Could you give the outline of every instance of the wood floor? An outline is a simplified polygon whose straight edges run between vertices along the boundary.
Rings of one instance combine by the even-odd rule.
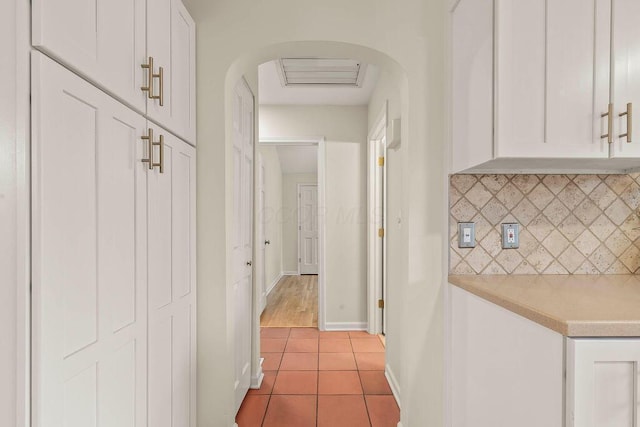
[[[317,275],[303,275],[301,276],[284,276],[270,293],[267,299],[267,305],[261,316],[261,327],[317,327],[318,321],[318,302]]]

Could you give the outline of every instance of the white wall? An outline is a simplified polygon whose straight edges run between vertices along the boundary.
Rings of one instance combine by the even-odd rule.
[[[386,208],[387,222],[385,236],[387,248],[386,255],[386,297],[385,304],[387,349],[386,354],[386,361],[387,369],[398,383],[398,387],[402,393],[401,367],[403,363],[401,347],[394,344],[403,334],[403,309],[402,304],[404,287],[400,285],[407,282],[407,265],[406,246],[402,243],[406,241],[406,227],[403,227],[403,163],[403,144],[395,149],[388,149],[385,161],[387,177],[387,204]],[[387,73],[381,73],[369,105],[368,118],[370,132],[375,126],[381,112],[387,102],[387,118],[389,122],[394,119],[401,118],[402,97],[400,88],[393,77]]]
[[[403,355],[401,416],[404,427],[441,426],[443,422],[444,340],[443,288],[446,278],[444,245],[446,241],[445,172],[446,107],[445,102],[446,75],[445,38],[447,22],[444,0],[356,0],[345,2],[340,0],[257,2],[253,0],[186,0],[198,26],[198,257],[198,424],[202,427],[233,425],[232,402],[234,349],[230,343],[233,330],[233,312],[228,309],[230,300],[228,289],[231,262],[226,255],[229,248],[228,231],[232,222],[231,92],[238,77],[256,68],[259,64],[283,55],[356,57],[392,72],[402,88],[403,142],[402,155],[404,231],[407,262],[407,281],[401,284],[403,297],[402,335],[396,343]]]
[[[279,279],[283,269],[283,230],[280,218],[280,214],[283,204],[283,175],[281,170],[280,161],[275,147],[270,147],[258,146],[258,152],[262,157],[265,170],[265,213],[265,239],[270,241],[265,250],[265,280],[268,290]]]
[[[317,184],[317,174],[284,174],[282,182],[282,209],[280,213],[280,219],[283,239],[282,252],[282,272],[289,273],[297,274],[298,268],[298,201],[297,188],[298,184]]]

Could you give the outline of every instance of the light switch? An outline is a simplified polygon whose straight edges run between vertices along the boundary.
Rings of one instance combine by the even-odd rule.
[[[475,223],[458,223],[458,226],[459,248],[472,248],[476,246],[475,237]]]
[[[519,224],[515,223],[506,223],[502,225],[502,248],[504,249],[519,248]]]

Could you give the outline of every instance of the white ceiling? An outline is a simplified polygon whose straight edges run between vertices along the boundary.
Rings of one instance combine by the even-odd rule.
[[[281,145],[277,147],[277,152],[280,160],[281,168],[283,174],[317,173],[317,169],[318,157],[317,158],[318,149],[316,145],[302,146],[290,146]]]
[[[368,105],[378,78],[378,68],[372,64],[367,66],[362,87],[324,86],[283,87],[278,72],[278,61],[276,60],[259,65],[259,103],[266,105]]]

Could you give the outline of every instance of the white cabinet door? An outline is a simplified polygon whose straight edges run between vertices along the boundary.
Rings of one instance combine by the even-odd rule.
[[[619,115],[627,111],[627,104],[631,103],[633,107],[640,108],[640,46],[640,2],[633,0],[613,0],[612,19],[612,71],[612,102],[614,106],[614,136],[611,148],[611,157],[640,158],[640,110],[629,117]],[[619,135],[627,133],[629,129],[631,130],[629,138]]]
[[[195,149],[164,130],[149,123],[155,141],[160,141],[162,136],[163,146],[153,146],[154,163],[162,163],[162,172],[158,165],[148,172],[148,265],[149,283],[148,287],[149,357],[149,392],[148,396],[149,426],[160,427],[195,427],[196,377],[196,289],[195,263],[196,259],[195,234]]]
[[[93,0],[89,1],[67,0],[32,0],[32,41],[33,45],[46,52],[95,83],[137,110],[144,113],[146,106],[145,94],[140,89],[146,83],[144,70],[140,66],[146,61],[145,54],[145,0]]]
[[[639,389],[638,368],[640,361],[640,339],[604,339],[567,339],[567,407],[566,414],[568,427],[637,427]]]
[[[195,92],[195,23],[180,0],[147,0],[147,54],[154,59],[154,71],[157,75],[161,66],[163,70],[162,85],[159,78],[154,79],[154,95],[163,97],[161,106],[160,99],[148,99],[147,110],[149,117],[169,130],[193,144],[196,142]]]
[[[141,162],[143,147],[139,138],[144,133],[145,119],[40,53],[32,56],[32,169],[33,247],[32,260],[33,282],[33,421],[35,427],[92,427],[99,426],[146,427],[146,331],[147,326],[146,307],[147,272],[146,267],[146,189],[147,171]]]
[[[601,118],[600,114],[607,111],[609,100],[610,0],[567,0],[559,2],[541,2],[537,0],[498,0],[496,7],[496,126],[495,157],[588,158],[608,158],[608,143],[599,136],[606,131],[606,118]]]
[[[232,286],[234,341],[234,353],[235,368],[234,375],[235,411],[237,412],[250,386],[251,369],[252,289],[253,284],[252,275],[253,236],[252,229],[253,208],[252,204],[253,162],[253,129],[254,123],[253,96],[245,82],[241,80],[235,87],[233,105],[233,130],[234,134],[233,157],[234,190],[233,209],[234,217],[232,244],[233,282]]]
[[[493,159],[493,5],[493,0],[465,0],[458,3],[452,14],[452,151],[452,172],[458,172]]]

